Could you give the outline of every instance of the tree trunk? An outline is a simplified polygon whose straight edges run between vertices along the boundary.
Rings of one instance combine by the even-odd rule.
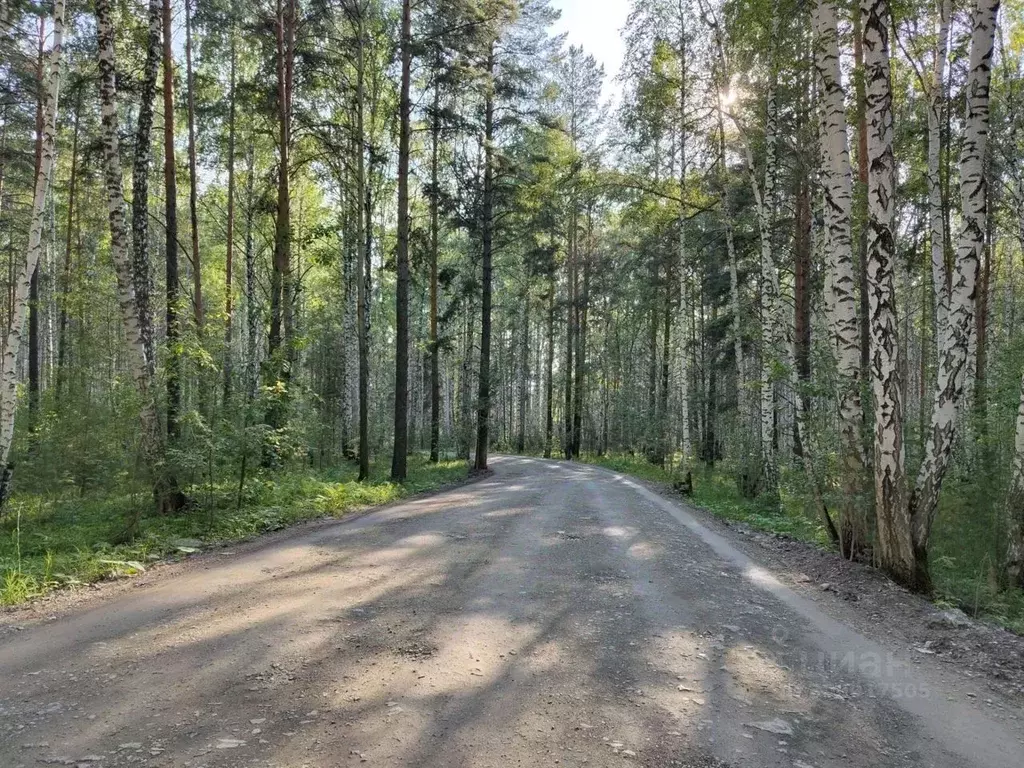
[[[688,464],[691,457],[689,414],[689,375],[687,363],[686,336],[686,276],[688,267],[686,233],[688,209],[687,196],[687,97],[688,60],[687,55],[686,22],[687,14],[683,1],[679,0],[677,7],[680,27],[679,40],[680,69],[679,86],[679,198],[678,224],[679,228],[677,276],[679,303],[676,314],[676,335],[679,352],[679,414],[684,468]]]
[[[493,180],[494,104],[495,41],[492,40],[488,52],[486,94],[485,98],[484,173],[481,232],[482,239],[481,340],[478,397],[478,410],[475,470],[487,470],[489,434],[490,392],[490,372],[493,216],[494,201]]]
[[[29,233],[26,254],[13,283],[14,296],[11,305],[11,320],[4,346],[0,376],[0,465],[5,473],[4,494],[9,490],[10,473],[13,469],[8,462],[13,437],[17,402],[18,362],[23,326],[25,322],[31,282],[42,254],[46,204],[49,192],[55,156],[57,106],[60,87],[60,72],[63,40],[65,5],[64,0],[55,0],[53,14],[54,27],[52,44],[45,81],[45,99],[43,108],[39,161],[35,178]],[[0,496],[0,509],[6,500],[5,496]]]
[[[363,15],[361,10],[358,19],[358,36],[356,56],[356,72],[357,82],[356,105],[356,216],[357,253],[355,275],[357,286],[357,337],[359,362],[358,385],[359,481],[369,479],[368,403],[369,387],[369,347],[367,310],[368,302],[366,267],[369,257],[367,242],[370,223],[362,203],[368,194],[365,169],[365,136],[364,113],[365,87],[365,35]]]
[[[928,186],[931,270],[935,307],[935,334],[937,361],[941,365],[943,361],[942,352],[949,344],[948,333],[949,294],[950,288],[946,262],[945,208],[941,174],[942,144],[942,133],[946,95],[945,72],[949,43],[949,30],[952,0],[939,0],[939,15],[931,78],[929,85],[927,118],[928,128],[927,182]]]
[[[114,29],[111,18],[109,0],[96,0],[95,6],[97,22],[103,156],[104,172],[111,236],[111,254],[117,276],[118,298],[129,347],[129,367],[140,397],[141,440],[145,465],[153,478],[154,496],[160,512],[176,512],[184,505],[185,500],[166,464],[165,448],[156,405],[154,380],[148,368],[134,291],[133,264],[127,248],[128,236],[118,141],[118,123]],[[129,521],[129,533],[134,533],[138,517]],[[165,30],[169,32],[171,26],[165,22]]]
[[[439,248],[439,155],[440,133],[440,87],[435,79],[434,89],[431,141],[430,249],[430,303],[429,316],[430,390],[431,409],[430,416],[430,462],[439,462],[440,444],[440,352],[438,330],[438,270]]]
[[[28,304],[28,323],[29,327],[28,352],[28,416],[30,441],[30,450],[34,449],[39,407],[40,385],[39,314],[39,275],[40,269],[38,261],[31,275]],[[34,175],[39,176],[42,156],[45,90],[46,86],[44,66],[45,16],[40,14],[38,24],[37,82],[36,117],[36,133]]]
[[[530,324],[530,293],[529,278],[527,278],[523,294],[523,316],[524,327],[519,341],[520,347],[520,357],[518,369],[518,407],[519,415],[518,430],[516,442],[516,451],[521,454],[525,453],[526,437],[527,432],[529,384]]]
[[[178,346],[180,337],[179,316],[179,289],[176,164],[174,130],[173,53],[172,0],[163,0],[163,95],[164,117],[164,172],[165,194],[166,278],[166,334],[167,360],[166,364],[167,412],[167,433],[172,442],[179,435],[179,417],[181,406],[181,379],[182,367],[181,356]]]
[[[567,460],[573,459],[573,376],[575,371],[574,362],[576,348],[575,335],[577,306],[576,288],[577,281],[576,266],[578,245],[577,240],[577,223],[574,196],[569,204],[574,207],[570,210],[569,223],[566,272],[567,278],[565,372],[563,453]]]
[[[409,297],[409,198],[408,185],[410,145],[410,92],[412,49],[411,0],[402,0],[401,58],[401,83],[399,113],[398,195],[396,260],[397,270],[396,303],[396,359],[394,415],[394,441],[391,472],[391,479],[396,482],[404,482],[407,472],[408,438]]]
[[[548,278],[548,305],[546,350],[545,393],[545,431],[544,458],[551,458],[553,438],[553,398],[554,394],[553,377],[554,353],[555,289],[554,269],[552,265]]]
[[[140,102],[136,128],[133,170],[132,213],[133,251],[133,277],[136,299],[140,316],[140,326],[148,365],[155,375],[156,358],[151,301],[152,288],[149,249],[149,195],[148,184],[152,153],[152,128],[158,71],[161,57],[162,0],[149,0],[148,11],[148,33],[146,55],[140,93]]]
[[[927,560],[927,547],[943,480],[950,460],[957,412],[964,390],[970,340],[975,321],[975,294],[979,269],[986,239],[988,208],[988,185],[985,160],[990,116],[989,92],[999,0],[978,0],[972,14],[972,34],[968,75],[965,126],[960,158],[961,218],[953,273],[950,277],[948,345],[941,351],[931,422],[923,459],[908,509],[912,524],[913,558],[900,563],[899,571],[911,569],[908,585],[927,591],[931,586]]]
[[[590,268],[593,246],[593,223],[592,212],[588,211],[587,242],[583,255],[583,266],[582,291],[577,297],[577,312],[575,378],[573,429],[573,443],[572,452],[574,456],[579,456],[582,448],[582,424],[585,395],[586,372],[587,321],[589,298]]]
[[[68,308],[72,277],[74,230],[74,223],[76,214],[79,158],[79,147],[82,89],[80,85],[76,90],[76,100],[74,119],[66,226],[64,263],[60,291],[58,322],[58,358],[56,384],[56,392],[59,400],[64,391],[67,377],[68,356]],[[159,10],[159,0],[156,1]],[[140,316],[140,331],[142,325]]]
[[[199,230],[197,204],[197,167],[195,125],[195,111],[192,32],[192,16],[191,5],[194,0],[184,0],[186,25],[186,43],[185,47],[186,65],[187,109],[188,132],[189,192],[190,222],[191,226],[191,257],[193,276],[193,292],[194,312],[197,334],[202,338],[203,322],[203,310],[200,251],[199,246]]]
[[[838,528],[840,551],[849,558],[868,546],[870,529],[864,503],[865,462],[861,433],[864,417],[861,399],[861,342],[858,316],[857,279],[854,269],[852,242],[852,176],[849,156],[844,93],[841,80],[836,8],[833,0],[818,0],[814,9],[816,67],[820,86],[820,142],[825,229],[825,307],[830,336],[829,347],[836,362],[838,377],[838,406],[840,425],[840,460],[843,490]]]
[[[237,44],[236,39],[236,8],[232,0],[231,10],[229,91],[228,95],[229,107],[228,118],[229,130],[227,154],[227,209],[226,240],[225,281],[224,377],[223,396],[225,406],[230,407],[232,392],[233,362],[233,319],[234,307],[233,284],[234,255],[235,204],[236,105]]]
[[[278,429],[284,426],[292,359],[291,328],[291,241],[292,237],[290,187],[291,102],[294,56],[295,0],[277,0],[275,20],[276,50],[276,75],[278,165],[276,217],[271,282],[271,321],[268,339],[268,385],[282,387],[268,408],[266,419],[271,428]]]
[[[256,300],[256,256],[254,244],[254,221],[256,200],[254,192],[255,174],[255,141],[250,134],[246,164],[246,196],[244,249],[245,261],[246,327],[247,333],[246,374],[247,378],[246,387],[247,397],[250,403],[256,398],[259,376],[259,319],[258,304]]]
[[[903,436],[903,409],[894,278],[896,256],[893,223],[894,215],[895,167],[893,153],[893,122],[889,40],[890,16],[888,0],[861,0],[864,41],[864,68],[866,99],[868,187],[867,258],[871,344],[870,371],[875,410],[874,431],[874,475],[878,549],[877,562],[902,584],[915,585],[916,580],[908,503]]]

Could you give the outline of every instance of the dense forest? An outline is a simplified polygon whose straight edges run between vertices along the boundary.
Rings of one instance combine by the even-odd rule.
[[[912,590],[934,591],[937,574],[958,573],[993,600],[1018,601],[1024,578],[1024,343],[1014,330],[1024,308],[1024,4],[998,1],[635,0],[624,29],[625,59],[617,76],[551,30],[559,12],[545,0],[0,0],[0,318],[4,331],[0,392],[0,527],[19,536],[21,521],[104,501],[110,542],[131,542],[162,517],[212,518],[244,506],[254,483],[281,484],[299,472],[351,472],[366,482],[386,463],[395,484],[432,462],[464,461],[483,471],[494,451],[657,466],[682,487],[721,484],[765,520],[798,516],[842,556],[872,562]]]

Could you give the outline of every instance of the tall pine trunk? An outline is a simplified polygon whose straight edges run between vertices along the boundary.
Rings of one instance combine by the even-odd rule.
[[[271,320],[268,341],[268,359],[267,376],[269,385],[281,388],[268,408],[266,418],[269,425],[277,430],[285,425],[292,358],[291,315],[291,242],[292,238],[290,190],[291,108],[294,57],[295,9],[294,0],[277,0],[275,11],[277,137],[278,149],[278,168],[274,247],[271,278]]]
[[[494,191],[493,186],[493,150],[495,109],[494,105],[495,87],[494,81],[496,41],[492,41],[488,49],[484,126],[484,177],[481,230],[482,250],[481,319],[481,338],[477,414],[477,431],[475,465],[476,470],[487,470],[488,464],[490,401],[490,374],[493,228]]]
[[[435,80],[431,121],[431,184],[430,207],[430,296],[429,319],[430,389],[430,462],[438,462],[440,454],[440,353],[438,330],[438,271],[440,224],[439,209],[440,205],[438,184],[439,179],[440,109],[440,84]]]
[[[185,0],[186,40],[185,50],[186,62],[187,113],[188,131],[189,201],[191,239],[191,258],[193,277],[193,293],[194,315],[197,334],[202,337],[204,318],[202,293],[201,262],[199,239],[199,228],[197,202],[197,160],[195,118],[195,90],[193,64],[192,20],[191,0]]]
[[[398,193],[396,265],[397,269],[396,302],[396,353],[394,419],[394,440],[391,470],[391,480],[398,482],[404,481],[407,473],[408,432],[409,314],[409,195],[408,184],[410,153],[410,92],[412,47],[411,0],[402,0],[401,58],[401,77],[399,115],[400,128],[398,164]]]
[[[180,342],[178,244],[176,159],[175,151],[174,118],[172,0],[163,0],[163,96],[164,118],[164,146],[166,297],[166,346],[167,432],[170,439],[174,440],[179,435],[179,420],[181,405],[181,390],[182,358],[178,347]]]
[[[356,204],[356,233],[358,249],[355,268],[355,276],[357,287],[357,309],[358,379],[358,443],[359,481],[367,480],[369,476],[369,438],[368,434],[369,392],[369,339],[367,309],[368,305],[367,277],[366,272],[370,254],[367,246],[370,224],[368,213],[362,202],[368,195],[366,180],[364,107],[365,97],[365,36],[364,21],[361,10],[358,19],[358,36],[356,56],[356,71],[357,85],[355,109],[356,113]]]

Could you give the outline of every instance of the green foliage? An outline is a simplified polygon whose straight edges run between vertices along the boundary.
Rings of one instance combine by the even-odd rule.
[[[387,481],[388,466],[374,467],[369,483],[356,482],[357,469],[348,466],[320,472],[304,468],[253,476],[239,493],[237,479],[227,480],[206,490],[190,489],[199,506],[177,516],[147,516],[142,519],[139,535],[131,543],[113,544],[121,530],[119,524],[131,508],[148,503],[147,494],[127,492],[57,497],[21,494],[12,498],[7,516],[0,524],[0,605],[14,605],[58,588],[123,577],[144,571],[149,563],[194,551],[193,540],[209,544],[237,541],[314,518],[342,516],[359,509],[395,501],[416,493],[458,482],[466,476],[466,465],[459,460],[430,464],[421,455],[410,458],[408,482],[401,486]]]

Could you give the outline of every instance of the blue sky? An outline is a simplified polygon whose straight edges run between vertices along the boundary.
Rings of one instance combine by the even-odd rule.
[[[629,0],[552,0],[552,5],[563,13],[554,31],[568,33],[567,43],[581,46],[604,65],[606,77],[604,92],[606,98],[618,91],[618,87],[610,87],[610,82],[617,73],[623,57],[624,48],[620,36],[620,31],[625,23],[629,8]]]

